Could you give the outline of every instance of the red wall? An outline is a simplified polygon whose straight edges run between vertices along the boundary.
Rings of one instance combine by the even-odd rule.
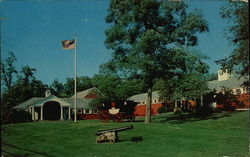
[[[81,114],[79,115],[80,119],[86,120],[95,119],[99,119],[100,117],[100,115],[98,114]]]
[[[245,108],[249,108],[250,107],[249,103],[250,105],[249,100],[250,102],[250,94],[242,94],[237,96],[236,96],[239,101],[243,103],[244,107]]]
[[[97,94],[95,93],[91,93],[86,96],[83,98],[97,98]]]
[[[146,105],[137,105],[135,108],[134,115],[137,116],[145,116],[146,114]],[[159,108],[163,105],[160,103],[156,104],[152,104],[151,107],[151,113],[152,115],[156,115],[158,112],[157,113],[158,108]]]

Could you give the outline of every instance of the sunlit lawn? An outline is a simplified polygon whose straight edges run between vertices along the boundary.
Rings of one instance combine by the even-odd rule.
[[[21,123],[17,124],[3,125],[1,132],[2,139],[1,143],[2,147],[2,152],[4,156],[34,156],[75,157],[161,157],[221,157],[225,156],[234,157],[247,157],[249,154],[249,118],[248,111],[242,112],[226,113],[226,112],[214,114],[204,119],[198,119],[188,115],[179,116],[172,113],[157,116],[153,118],[153,123],[147,125],[142,122],[102,123],[98,120],[83,120],[75,123],[71,121],[55,122],[50,121],[30,123]],[[114,144],[105,143],[101,144],[96,143],[95,134],[98,130],[113,128],[121,126],[125,126],[133,124],[134,129],[125,131],[119,133],[119,137],[121,141]],[[143,141],[135,142],[131,141],[131,137],[139,137],[143,136]]]

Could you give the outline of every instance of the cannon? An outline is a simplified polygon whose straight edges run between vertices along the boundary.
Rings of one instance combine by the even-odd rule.
[[[110,143],[114,143],[118,141],[119,141],[118,132],[124,131],[126,130],[133,129],[133,125],[129,125],[131,126],[128,126],[117,128],[105,130],[101,130],[96,133],[96,142],[98,143],[102,143],[108,141]]]

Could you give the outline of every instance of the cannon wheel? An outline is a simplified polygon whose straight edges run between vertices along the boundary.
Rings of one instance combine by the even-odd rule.
[[[104,110],[105,111],[101,111],[100,114],[100,120],[103,122],[109,122],[110,118],[110,115],[108,111]]]
[[[115,139],[111,138],[113,139],[109,139],[109,143],[111,144],[115,143]]]

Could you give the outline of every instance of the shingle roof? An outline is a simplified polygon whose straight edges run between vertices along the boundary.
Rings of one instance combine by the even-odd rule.
[[[45,103],[50,101],[54,101],[58,102],[64,106],[66,107],[68,106],[72,108],[74,108],[74,98],[59,98],[53,95],[51,95],[45,98],[32,98],[12,108],[15,109],[21,109],[23,110],[30,106],[39,107],[43,105]],[[77,98],[77,108],[83,109],[91,109],[91,106],[89,105],[92,100],[90,99],[85,99]]]
[[[45,98],[37,97],[33,97],[35,98],[30,98],[30,99],[18,105],[13,107],[13,109],[24,109],[28,107],[28,106],[32,106],[38,102],[44,99]]]
[[[90,109],[91,108],[89,104],[92,100],[90,99],[85,99],[77,98],[77,108],[79,108],[84,109],[82,108],[86,109]],[[74,98],[63,98],[63,100],[71,104],[71,108],[74,108]]]
[[[247,81],[247,78],[244,78],[242,77],[238,79],[237,77],[233,77],[227,80],[219,81],[218,80],[210,81],[208,83],[208,88],[212,90],[214,89],[217,90],[222,90],[223,87],[231,89],[234,88],[240,88],[242,84],[246,81]]]
[[[77,92],[77,97],[79,98],[83,98],[90,94],[92,92],[96,92],[100,94],[103,94],[95,87],[79,92]],[[74,98],[74,94],[73,96],[70,98]]]
[[[147,93],[142,93],[144,94],[138,94],[130,97],[127,99],[135,102],[139,102],[146,101],[147,97]],[[159,100],[159,96],[158,91],[154,91],[153,93],[152,91],[152,100]]]
[[[47,97],[42,99],[42,100],[32,105],[35,107],[39,107],[42,106],[47,102],[51,101],[55,101],[59,103],[60,103],[60,105],[65,107],[70,106],[71,106],[71,104],[65,101],[61,98],[59,98],[53,95],[51,95]]]

